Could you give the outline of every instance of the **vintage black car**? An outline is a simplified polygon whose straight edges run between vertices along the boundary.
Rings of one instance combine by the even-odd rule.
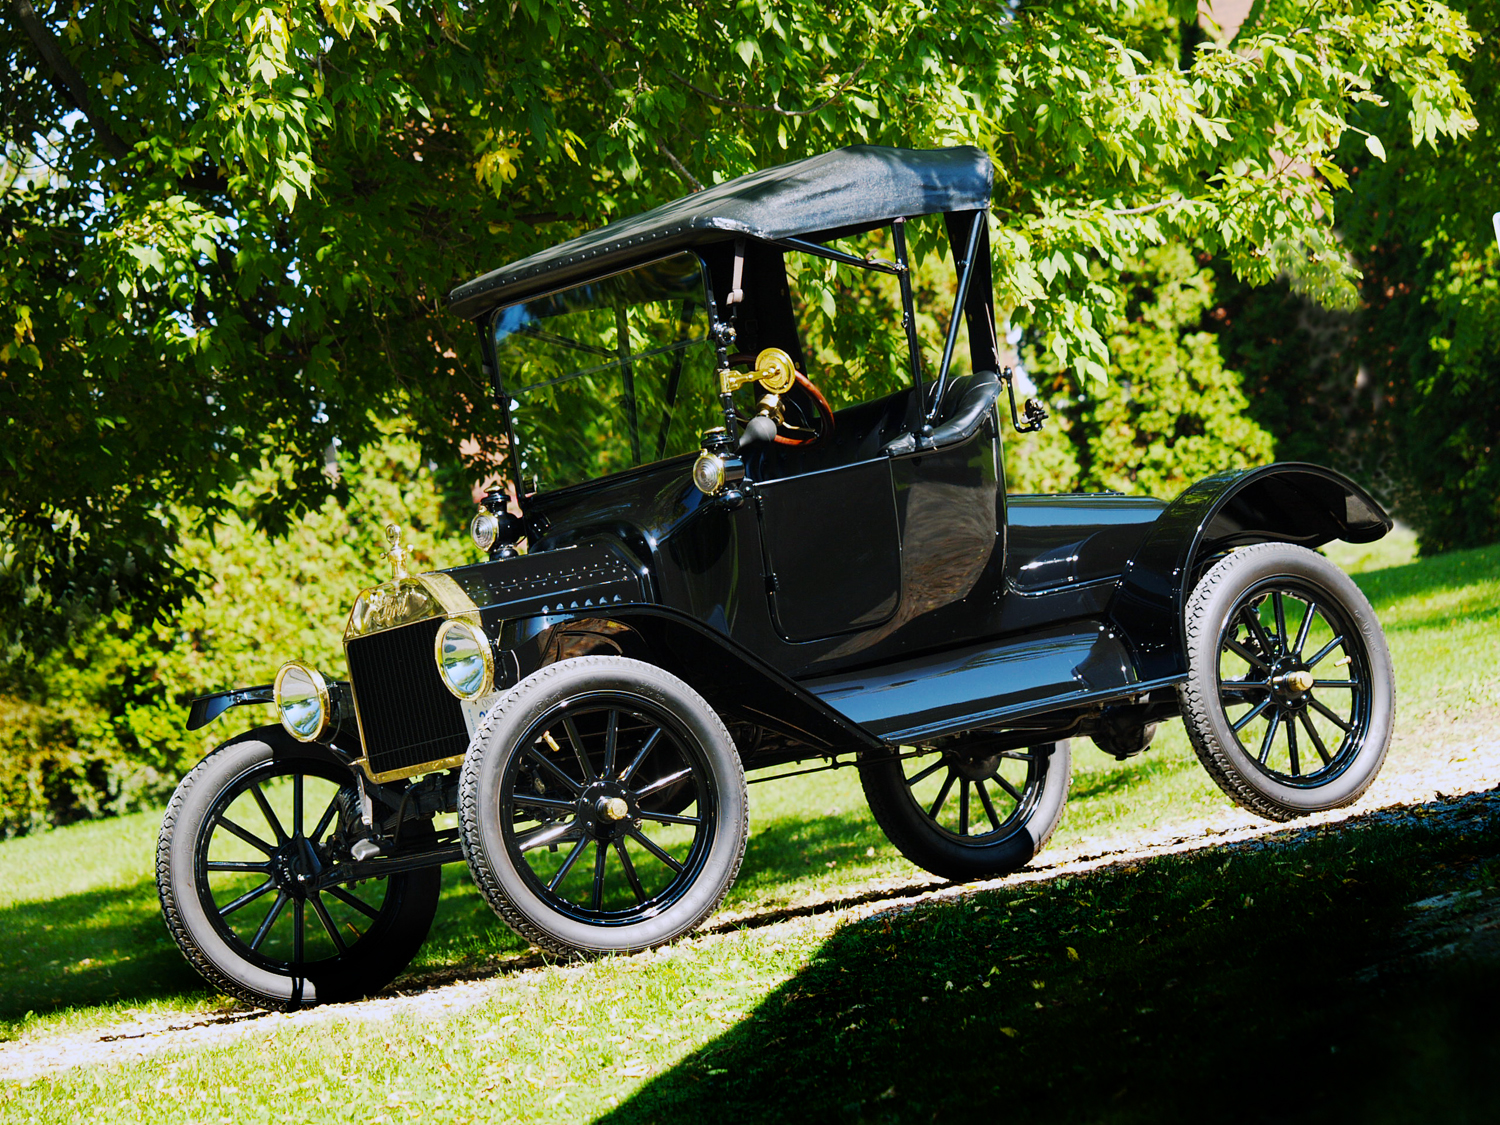
[[[181,782],[164,819],[156,865],[165,920],[190,961],[218,988],[258,1004],[285,1007],[360,996],[386,985],[418,951],[436,911],[441,863],[466,861],[483,896],[522,937],[558,955],[647,949],[692,931],[721,903],[740,866],[747,835],[746,773],[803,762],[857,765],[874,818],[912,863],[953,881],[996,876],[1024,866],[1055,831],[1068,793],[1072,737],[1121,758],[1146,750],[1158,722],[1181,715],[1202,763],[1233,800],[1274,820],[1348,804],[1370,786],[1388,750],[1393,678],[1383,634],[1365,597],[1314,548],[1333,540],[1374,541],[1392,522],[1363,488],[1325,467],[1287,463],[1208,476],[1170,502],[1122,495],[1006,495],[1001,429],[1034,430],[1045,412],[1033,401],[1018,409],[995,329],[988,218],[993,166],[982,150],[852,147],[748,175],[586,234],[457,287],[450,309],[478,325],[504,423],[520,511],[492,492],[469,530],[488,562],[411,576],[393,534],[394,578],[357,594],[345,626],[346,675],[288,662],[269,684],[195,700],[187,725],[198,728],[236,704],[275,702],[281,718],[222,744]],[[826,260],[888,283],[904,310],[903,386],[863,402],[858,387],[824,385],[800,338],[794,277]],[[908,255],[908,226],[930,216],[946,230],[958,285],[945,333],[924,356]]]

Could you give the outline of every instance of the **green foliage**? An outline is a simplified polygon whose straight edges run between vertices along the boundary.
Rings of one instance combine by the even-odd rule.
[[[1121,303],[1110,277],[1155,244],[1191,237],[1254,282],[1286,272],[1310,293],[1347,294],[1350,274],[1331,234],[1344,173],[1334,158],[1354,112],[1389,87],[1400,98],[1384,142],[1409,134],[1427,145],[1469,128],[1469,101],[1453,66],[1472,50],[1465,23],[1437,0],[1292,0],[1266,5],[1232,49],[1198,40],[1190,5],[1151,0],[1074,8],[862,0],[844,6],[793,0],[479,4],[345,0],[167,6],[136,0],[83,0],[29,15],[31,5],[6,7],[0,212],[0,521],[0,626],[31,649],[66,633],[71,615],[129,605],[165,612],[195,581],[173,512],[249,510],[256,525],[277,534],[340,490],[321,476],[322,452],[336,435],[352,451],[377,437],[379,420],[407,408],[427,456],[457,463],[462,440],[477,437],[476,469],[500,454],[470,331],[440,313],[447,286],[601,222],[728,176],[844,143],[983,144],[997,159],[995,270],[1002,315],[1015,313],[1077,378],[1107,377],[1106,328]],[[229,490],[270,457],[286,470],[248,510]]]
[[[193,697],[223,688],[270,682],[281,662],[294,657],[308,660],[340,679],[344,665],[340,641],[344,619],[357,591],[387,577],[382,526],[390,519],[404,526],[413,572],[476,561],[477,554],[457,518],[445,512],[434,478],[413,441],[394,434],[370,446],[348,467],[349,502],[342,507],[331,498],[298,520],[283,539],[273,542],[245,513],[259,497],[285,479],[278,470],[260,469],[230,494],[237,505],[210,533],[189,534],[178,549],[184,565],[214,577],[172,622],[145,626],[122,610],[79,628],[68,642],[26,666],[14,662],[0,687],[0,835],[91,816],[124,811],[161,800],[203,753],[234,731],[276,720],[270,707],[236,709],[198,733],[184,731],[185,709]]]
[[[1425,553],[1491,542],[1500,538],[1500,386],[1494,377],[1500,357],[1500,262],[1491,215],[1500,205],[1500,45],[1489,35],[1454,70],[1472,97],[1478,124],[1463,144],[1434,149],[1397,126],[1420,99],[1393,83],[1380,87],[1390,104],[1364,106],[1355,123],[1385,137],[1384,153],[1347,139],[1343,162],[1352,172],[1352,197],[1341,214],[1344,241],[1363,274],[1359,311],[1340,322],[1292,308],[1294,332],[1281,333],[1290,353],[1256,372],[1269,390],[1268,402],[1291,410],[1296,447],[1323,440],[1377,486],[1419,533]],[[1458,6],[1476,29],[1500,27],[1500,6],[1493,0],[1464,0]],[[1299,353],[1329,358],[1316,366],[1298,362]],[[1282,435],[1276,419],[1262,416],[1262,422]],[[1247,324],[1244,336],[1267,335]]]
[[[1201,329],[1214,302],[1213,276],[1186,247],[1178,244],[1149,250],[1116,280],[1126,298],[1123,317],[1109,329],[1110,379],[1106,385],[1078,384],[1072,370],[1059,364],[1054,354],[1034,347],[1028,349],[1027,370],[1061,415],[1053,424],[1068,443],[1066,447],[1055,437],[1012,468],[1010,487],[1041,491],[1054,486],[1086,490],[1106,489],[1171,497],[1194,480],[1218,471],[1266,463],[1272,456],[1272,437],[1248,417],[1240,375],[1223,364],[1216,335]]]

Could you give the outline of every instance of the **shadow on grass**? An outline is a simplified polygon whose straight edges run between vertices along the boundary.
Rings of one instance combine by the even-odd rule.
[[[61,1009],[152,999],[205,989],[200,978],[186,963],[161,922],[154,881],[144,880],[134,886],[74,894],[39,902],[21,903],[0,910],[1,957],[6,983],[0,995],[0,1019],[15,1020],[29,1012],[44,1013]]]
[[[1489,1078],[1500,1064],[1500,1038],[1492,1015],[1500,1001],[1500,961],[1454,959],[1429,968],[1398,956],[1411,903],[1453,884],[1493,891],[1500,850],[1500,796],[1458,827],[1393,826],[1374,817],[1339,827],[1288,832],[1270,845],[1154,859],[864,920],[838,931],[807,970],[768,997],[750,1018],[641,1089],[633,1099],[601,1120],[612,1123],[723,1120],[963,1121],[1005,1117],[1059,1121],[1251,1120],[1492,1121],[1500,1111],[1500,1091]]]

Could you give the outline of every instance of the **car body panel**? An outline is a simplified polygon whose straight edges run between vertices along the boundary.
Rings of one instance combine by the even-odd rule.
[[[993,724],[1010,715],[1034,712],[1038,705],[1057,708],[1082,699],[1113,698],[1141,690],[1126,648],[1102,623],[1084,622],[1044,627],[1012,638],[982,643],[805,682],[803,686],[854,721],[889,742],[900,743],[925,740]]]

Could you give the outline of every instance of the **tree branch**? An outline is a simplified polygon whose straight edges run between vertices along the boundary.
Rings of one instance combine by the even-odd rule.
[[[719,104],[755,112],[768,112],[791,118],[812,115],[831,104],[853,83],[872,60],[867,58],[858,67],[839,83],[827,98],[811,108],[800,110],[787,110],[775,105],[749,103],[725,97],[698,86],[683,76],[669,69],[663,68],[663,72],[672,80]],[[649,59],[646,53],[607,29],[597,26],[588,7],[580,7],[591,29],[604,36],[623,50]],[[636,7],[627,2],[626,6],[643,15]]]
[[[657,143],[659,150],[683,180],[689,184],[693,192],[703,191],[704,185],[693,176],[666,145],[662,140],[658,139]]]
[[[868,65],[871,60],[866,59],[838,85],[828,97],[814,106],[800,110],[787,110],[775,105],[748,103],[722,96],[698,86],[675,72],[664,68],[664,72],[668,77],[689,89],[719,104],[756,112],[768,112],[791,118],[812,115],[836,101]]]
[[[58,41],[45,24],[36,14],[30,0],[15,0],[18,19],[56,80],[78,110],[83,113],[105,150],[117,159],[124,159],[130,152],[129,146],[110,128],[109,124],[93,112],[85,83],[77,71],[63,54]]]
[[[703,184],[693,176],[661,139],[657,138],[656,143],[658,149],[673,168],[690,187],[694,193],[703,190]],[[619,90],[595,58],[590,61],[603,86],[612,93]]]
[[[1105,211],[1105,213],[1113,217],[1123,217],[1143,214],[1158,210],[1174,203],[1181,202],[1182,198],[1179,194],[1169,198],[1150,205],[1126,209]]]

